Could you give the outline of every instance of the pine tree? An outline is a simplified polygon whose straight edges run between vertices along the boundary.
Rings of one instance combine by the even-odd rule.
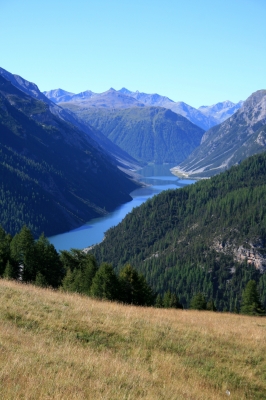
[[[48,285],[47,281],[44,276],[41,272],[37,272],[36,278],[34,283],[35,283],[36,286],[45,287],[49,286]]]
[[[38,273],[42,275],[48,286],[57,287],[59,286],[64,275],[64,270],[59,255],[54,247],[43,234],[39,238],[35,245],[36,270],[36,278]]]
[[[11,279],[15,278],[14,269],[10,261],[8,259],[6,266],[3,276],[3,277],[7,279]]]
[[[93,279],[98,269],[96,261],[94,256],[90,254],[86,254],[84,251],[77,249],[72,249],[69,251],[62,251],[60,258],[62,263],[64,267],[67,272],[67,277],[66,275],[62,282],[62,286],[64,290],[72,291],[89,295]]]
[[[10,251],[10,243],[12,239],[12,237],[6,233],[2,227],[0,225],[0,275],[3,275],[7,265],[7,262],[10,261],[10,256],[11,258]]]
[[[250,315],[263,315],[266,313],[265,312],[259,298],[259,295],[257,290],[256,283],[254,280],[250,280],[247,284],[242,294],[242,301],[240,311],[240,313]]]
[[[23,226],[20,232],[14,236],[10,244],[11,256],[15,263],[17,268],[21,269],[21,277],[23,281],[35,281],[36,277],[37,269],[37,264],[34,239],[30,229],[25,226]]]
[[[206,310],[211,311],[217,311],[217,309],[213,300],[214,299],[212,299],[208,301],[206,305]]]
[[[179,300],[175,294],[170,292],[171,291],[167,291],[164,295],[162,303],[164,308],[178,308],[183,309],[183,307],[179,301]]]
[[[119,281],[115,273],[111,264],[106,263],[102,263],[99,269],[93,278],[90,292],[93,297],[109,300],[117,300],[119,297]]]
[[[150,305],[154,303],[154,298],[152,290],[147,283],[144,277],[140,274],[128,263],[120,272],[119,276],[121,291],[120,297],[122,301],[129,304],[142,305]]]
[[[206,300],[203,294],[199,292],[200,293],[195,294],[192,299],[190,304],[190,308],[192,309],[199,310],[206,310],[206,306],[207,306]]]
[[[68,291],[70,292],[75,291],[73,287],[74,277],[74,273],[70,270],[72,269],[68,268],[66,273],[62,281],[62,288],[64,291]]]
[[[158,294],[155,301],[155,307],[160,308],[164,307],[163,306],[163,300],[161,295],[159,294]]]

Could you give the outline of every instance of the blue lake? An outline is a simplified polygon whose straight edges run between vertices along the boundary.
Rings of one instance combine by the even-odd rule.
[[[194,180],[180,179],[170,173],[170,169],[176,165],[165,164],[163,165],[150,165],[136,172],[141,176],[140,181],[148,185],[135,190],[131,193],[132,201],[131,201],[120,206],[114,211],[103,217],[96,218],[89,221],[81,227],[68,232],[50,237],[49,241],[54,245],[57,250],[68,250],[71,248],[76,248],[81,249],[93,245],[102,241],[104,237],[104,233],[110,228],[117,225],[134,207],[138,207],[148,199],[161,192],[164,190],[180,188],[195,182]]]

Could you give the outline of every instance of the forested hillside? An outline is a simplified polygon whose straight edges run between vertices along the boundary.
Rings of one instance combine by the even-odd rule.
[[[81,119],[95,128],[101,131],[110,140],[137,160],[141,162],[168,163],[172,162],[175,163],[182,162],[200,143],[204,131],[184,117],[164,108],[158,107],[138,107],[119,110],[120,109],[88,108],[75,103],[62,103],[61,106],[65,107],[75,113]]]
[[[112,161],[87,134],[52,114],[49,109],[49,105],[35,99],[19,90],[8,81],[0,76],[0,194],[1,212],[0,223],[7,232],[14,234],[18,232],[24,224],[31,228],[35,236],[44,231],[47,236],[71,229],[83,224],[91,218],[104,214],[122,203],[131,200],[129,193],[138,186],[125,176]]]
[[[240,165],[210,179],[199,182],[181,189],[164,192],[134,210],[117,226],[107,231],[104,241],[92,250],[100,262],[105,261],[112,262],[118,268],[127,262],[131,263],[138,271],[142,272],[153,289],[162,294],[168,290],[175,293],[186,308],[195,293],[202,292],[208,300],[213,299],[218,309],[239,310],[242,290],[250,279],[255,279],[259,286],[264,304],[266,304],[266,275],[261,273],[266,268],[266,153],[250,157]]]

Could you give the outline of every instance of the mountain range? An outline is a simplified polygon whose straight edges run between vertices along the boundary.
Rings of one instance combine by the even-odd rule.
[[[48,105],[50,112],[64,121],[70,123],[88,135],[88,139],[92,139],[94,146],[102,148],[104,152],[109,154],[114,160],[117,165],[128,171],[133,168],[137,168],[141,166],[125,152],[106,138],[101,132],[94,129],[93,127],[86,124],[79,120],[76,115],[62,108],[49,99],[41,92],[36,84],[28,81],[18,75],[14,75],[0,67],[0,76],[1,76],[9,81],[16,87],[23,92],[36,99],[42,101]]]
[[[222,102],[212,106],[207,107],[203,106],[197,109],[183,102],[175,102],[167,97],[156,94],[149,94],[138,92],[140,91],[133,92],[125,88],[123,88],[117,91],[111,87],[108,91],[101,93],[94,93],[89,90],[76,94],[71,93],[60,89],[52,90],[43,92],[47,97],[55,103],[70,103],[77,104],[85,108],[112,108],[110,109],[152,106],[167,108],[178,114],[183,116],[206,131],[213,126],[219,124],[239,109],[242,105],[241,101],[235,104],[229,101]]]
[[[125,87],[118,91],[112,88],[104,93],[98,94],[88,90],[77,95],[60,89],[41,93],[36,85],[19,76],[0,68],[1,98],[0,118],[1,130],[0,143],[2,151],[1,156],[2,202],[5,206],[2,215],[2,225],[12,233],[16,232],[24,223],[30,224],[35,234],[43,229],[47,235],[76,227],[91,218],[109,211],[121,203],[130,199],[129,192],[137,186],[129,177],[135,175],[132,171],[149,162],[162,163],[178,163],[175,173],[194,178],[207,178],[241,162],[251,155],[265,151],[266,141],[266,90],[261,90],[252,94],[246,101],[235,104],[228,101],[195,109],[181,102],[175,102],[165,96],[128,91]],[[205,125],[216,124],[205,132],[199,127],[201,118]],[[27,192],[33,193],[35,197],[28,201]],[[45,214],[40,213],[41,198],[46,205],[41,209]],[[191,122],[195,116],[197,124]],[[30,212],[34,215],[31,220]]]
[[[48,235],[70,230],[83,224],[92,218],[106,213],[121,204],[131,199],[129,193],[138,186],[128,176],[118,169],[116,160],[110,153],[106,153],[100,145],[89,134],[88,126],[86,132],[62,117],[71,116],[40,93],[36,85],[32,84],[17,76],[11,76],[10,80],[5,79],[6,71],[1,69],[0,80],[0,178],[1,218],[0,223],[7,232],[14,234],[26,223],[37,236],[43,231]],[[109,140],[102,135],[105,141]]]
[[[238,164],[243,160],[252,155],[266,150],[266,90],[259,90],[251,95],[243,104],[239,110],[229,118],[219,125],[215,126],[209,130],[203,135],[200,146],[194,150],[186,160],[173,170],[180,176],[196,178],[204,178],[212,176],[227,169],[231,166]]]

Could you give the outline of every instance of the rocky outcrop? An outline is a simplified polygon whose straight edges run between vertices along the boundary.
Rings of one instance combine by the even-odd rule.
[[[266,258],[265,249],[261,240],[255,243],[251,243],[251,242],[238,246],[234,243],[221,241],[216,239],[213,244],[212,248],[218,252],[221,252],[225,254],[233,254],[235,261],[242,263],[246,261],[249,265],[254,265],[256,269],[260,270],[261,273],[264,273],[266,270]]]

